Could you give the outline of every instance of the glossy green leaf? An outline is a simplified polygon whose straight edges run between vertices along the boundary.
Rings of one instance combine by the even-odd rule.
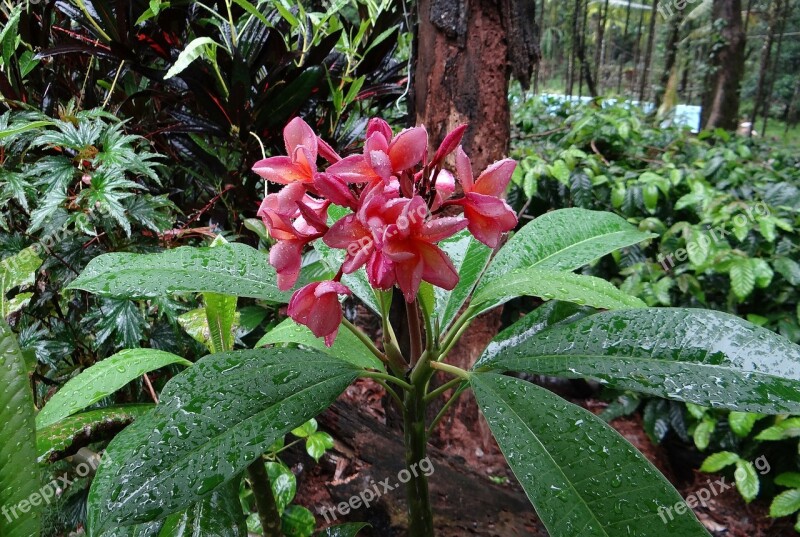
[[[760,484],[759,477],[753,464],[749,461],[740,459],[735,462],[736,468],[734,475],[734,479],[738,490],[748,504],[757,497],[760,489]]]
[[[282,515],[282,523],[281,532],[287,537],[310,537],[315,529],[316,523],[314,515],[307,509],[298,505],[290,505]]]
[[[800,488],[800,473],[796,472],[785,472],[780,474],[775,478],[774,483],[777,485],[794,488]]]
[[[316,419],[312,418],[305,423],[291,431],[291,434],[300,438],[306,438],[316,432],[318,428],[318,423]]]
[[[728,416],[728,420],[730,428],[737,436],[744,437],[750,434],[755,423],[760,419],[764,417],[762,414],[732,411]]]
[[[483,354],[488,355],[495,355],[505,348],[515,346],[521,341],[539,332],[552,325],[570,323],[596,312],[593,309],[579,306],[573,303],[558,301],[554,300],[546,303],[526,315],[499,333],[489,344]]]
[[[206,320],[208,325],[212,352],[223,352],[233,349],[234,341],[234,325],[236,317],[236,306],[238,300],[236,296],[225,295],[216,293],[204,293],[203,296],[205,307]]]
[[[800,412],[800,347],[780,336],[729,314],[707,310],[674,308],[611,311],[596,314],[567,325],[554,326],[493,353],[484,353],[475,365],[476,369],[485,368],[573,378],[592,378],[617,389],[630,390],[711,407],[769,414]]]
[[[316,351],[273,348],[230,352],[206,356],[182,373],[169,381],[162,391],[160,404],[148,415],[134,422],[110,443],[91,487],[87,519],[90,537],[96,537],[102,530],[116,525],[146,522],[179,511],[200,500],[242,472],[277,440],[330,405],[358,375],[359,370],[352,365]]]
[[[100,537],[247,537],[246,521],[238,495],[239,489],[239,479],[232,481],[213,493],[207,498],[193,505],[185,511],[171,515],[165,519],[153,522],[115,528],[105,533]]]
[[[256,343],[255,347],[261,347],[267,345],[283,344],[292,343],[319,350],[360,367],[373,369],[384,370],[384,366],[349,329],[341,326],[334,344],[329,348],[325,346],[324,339],[316,337],[307,327],[298,324],[291,319],[286,319],[268,332]]]
[[[205,55],[209,47],[217,47],[218,45],[214,40],[208,37],[197,37],[187,44],[184,50],[181,51],[177,59],[164,76],[164,81],[179,74],[189,66],[193,62],[200,57]]]
[[[281,462],[267,462],[265,465],[273,494],[279,514],[282,514],[296,496],[297,486],[296,478],[291,469]]]
[[[478,404],[513,471],[535,508],[551,537],[615,537],[624,535],[651,536],[679,535],[683,537],[709,537],[690,509],[678,515],[673,506],[683,502],[682,497],[651,463],[619,434],[591,412],[567,402],[550,391],[519,379],[488,373],[479,373],[471,375],[471,382]]]
[[[81,413],[67,417],[54,424],[37,430],[37,450],[39,462],[52,461],[58,460],[82,447],[88,439],[95,439],[105,432],[113,434],[151,410],[155,406],[150,404],[132,404],[107,407]]]
[[[529,267],[562,271],[573,271],[613,251],[653,238],[654,234],[640,232],[622,218],[611,213],[572,208],[559,210],[547,213],[527,224],[508,241],[493,259],[478,288],[503,278],[510,272],[520,268]]]
[[[183,330],[194,339],[206,347],[211,352],[212,345],[205,307],[193,309],[180,315],[177,320]]]
[[[36,447],[33,398],[23,356],[14,334],[4,320],[0,319],[0,395],[0,475],[0,505],[6,510],[0,518],[0,534],[4,537],[29,537],[39,535],[41,524],[41,495],[37,506],[30,502],[34,495],[39,495],[40,479],[36,458]]]
[[[127,349],[96,363],[71,379],[52,396],[36,417],[37,428],[44,428],[91,405],[113,393],[144,374],[174,364],[192,366],[191,362],[173,354],[155,349]]]
[[[156,254],[111,253],[102,255],[92,260],[78,278],[69,285],[66,289],[79,289],[101,295],[122,298],[145,298],[160,297],[166,294],[183,292],[198,293],[218,293],[241,297],[258,298],[278,302],[288,302],[289,293],[278,291],[276,284],[276,275],[265,254],[244,244],[233,243],[212,248],[181,247]]]
[[[328,449],[329,450],[334,447],[334,439],[326,432],[319,431],[310,435],[306,440],[306,450],[308,454],[318,462]]]
[[[774,261],[774,269],[779,273],[793,286],[800,286],[800,264],[797,262],[787,257],[781,257]]]
[[[533,296],[548,300],[553,299],[601,309],[621,309],[646,307],[645,303],[638,298],[625,293],[606,281],[599,278],[560,271],[532,268],[527,268],[514,271],[493,282],[486,285],[476,292],[471,302],[483,311],[483,304],[495,305],[520,296]]]
[[[731,266],[729,275],[732,289],[739,301],[743,301],[746,297],[750,295],[755,287],[756,281],[755,269],[753,260],[749,259],[738,259]]]
[[[0,261],[0,315],[3,319],[22,308],[32,295],[25,293],[9,300],[6,295],[12,289],[16,287],[33,285],[35,273],[42,264],[42,260],[32,246]]]
[[[356,537],[361,530],[369,526],[367,523],[350,523],[331,527],[317,534],[317,537]]]
[[[776,518],[790,515],[800,510],[800,489],[790,489],[782,492],[774,498],[770,507],[770,516]]]
[[[492,250],[476,240],[468,230],[463,230],[450,238],[440,242],[439,247],[448,255],[459,275],[459,282],[451,292],[438,287],[434,287],[435,299],[434,313],[438,316],[441,331],[445,331],[455,319],[457,314],[468,298],[489,260]]]
[[[790,418],[782,420],[774,425],[767,428],[762,431],[756,436],[756,440],[776,441],[781,440],[800,437],[800,417],[790,417]]]
[[[723,451],[711,455],[705,459],[700,468],[700,472],[716,473],[728,466],[735,464],[740,458],[738,454],[727,451]]]

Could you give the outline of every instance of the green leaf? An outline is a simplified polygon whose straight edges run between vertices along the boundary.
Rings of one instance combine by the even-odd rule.
[[[737,436],[744,437],[749,435],[755,423],[760,419],[764,417],[762,414],[742,412],[734,412],[729,413],[728,420],[731,429]]]
[[[473,305],[491,304],[495,305],[520,296],[534,296],[549,300],[558,300],[601,309],[620,309],[646,307],[645,303],[639,299],[621,291],[610,283],[599,278],[552,270],[531,268],[514,271],[493,282],[486,285],[476,292],[472,300]]]
[[[744,499],[748,504],[759,494],[760,484],[758,475],[752,463],[742,459],[736,460],[736,469],[734,473],[734,477],[737,488]]]
[[[781,421],[775,425],[767,428],[762,431],[756,436],[756,440],[761,440],[774,441],[800,437],[800,417],[792,417]]]
[[[290,294],[277,290],[275,270],[268,264],[267,256],[247,245],[235,243],[210,248],[181,247],[156,254],[111,253],[102,255],[92,260],[78,278],[69,285],[66,289],[79,289],[104,296],[124,298],[145,298],[160,297],[166,294],[183,292],[196,293],[219,293],[233,296],[257,298],[278,302],[286,302]]]
[[[291,469],[281,462],[267,462],[265,465],[273,494],[279,514],[282,514],[296,496],[297,487],[296,478]]]
[[[751,259],[738,259],[731,265],[729,274],[731,283],[732,290],[740,302],[749,296],[755,288],[756,280],[755,267]]]
[[[10,290],[16,287],[33,285],[35,273],[42,264],[42,260],[37,254],[33,247],[29,247],[12,256],[6,258],[0,261],[0,315],[4,319],[24,306],[25,298],[8,300],[7,294]],[[28,298],[32,295],[25,294]]]
[[[269,28],[272,26],[263,14],[254,6],[246,0],[233,0],[233,2],[241,7],[250,14],[257,18],[260,21],[267,27]]]
[[[307,509],[298,505],[290,505],[282,515],[282,524],[281,531],[287,537],[310,537],[315,529],[316,523],[314,515]]]
[[[774,269],[780,274],[793,286],[800,286],[800,264],[789,258],[785,257],[781,257],[774,261]]]
[[[700,451],[704,451],[709,445],[711,436],[716,427],[716,420],[708,416],[705,416],[700,423],[696,425],[693,435],[694,442]]]
[[[236,314],[237,297],[215,293],[204,293],[203,295],[205,306],[206,319],[209,330],[211,349],[212,352],[222,352],[232,350],[234,343],[234,325]]]
[[[209,328],[205,308],[197,308],[181,314],[178,318],[178,322],[183,330],[194,339],[205,346],[210,352],[212,348],[212,344],[210,338]]]
[[[318,462],[327,450],[334,448],[334,439],[328,433],[319,431],[312,434],[306,439],[306,450],[308,454]]]
[[[291,434],[299,438],[306,438],[316,432],[318,428],[318,424],[316,419],[312,418],[305,423],[291,431]]]
[[[37,430],[37,450],[39,462],[51,462],[61,459],[76,451],[89,439],[95,438],[102,433],[106,433],[110,436],[151,410],[154,406],[150,404],[132,404],[126,405],[112,406],[86,412],[67,417],[53,424]]]
[[[728,466],[735,464],[740,458],[738,454],[726,451],[715,453],[706,458],[700,468],[700,472],[712,473],[716,473]]]
[[[770,507],[770,516],[776,518],[790,515],[800,510],[800,489],[792,489],[790,490],[784,491],[774,498]]]
[[[41,120],[39,121],[31,121],[18,126],[13,126],[0,131],[0,139],[1,139],[19,134],[32,130],[41,129],[39,128],[55,125],[52,121]]]
[[[93,482],[89,497],[87,523],[90,537],[96,537],[102,530],[116,525],[146,522],[179,511],[200,500],[241,473],[277,440],[330,405],[358,375],[359,370],[350,364],[318,352],[293,349],[257,349],[209,355],[169,381],[162,391],[160,403],[150,414],[134,422],[110,443]]]
[[[478,403],[510,466],[552,537],[612,537],[635,534],[641,537],[671,535],[686,537],[708,535],[689,509],[679,514],[673,508],[684,501],[678,493],[650,462],[619,434],[591,412],[567,402],[545,389],[515,378],[488,373],[479,373],[471,375],[471,383]]]
[[[148,523],[122,527],[103,533],[101,537],[247,537],[246,521],[239,498],[239,480],[235,479],[202,501],[195,504],[185,511],[171,515],[165,519]]]
[[[571,378],[593,378],[616,389],[635,391],[711,407],[770,414],[800,412],[800,347],[771,331],[757,327],[735,316],[707,310],[672,308],[649,309],[605,312],[590,316],[567,325],[553,326],[492,353],[483,353],[474,369],[492,369]]]
[[[292,343],[319,350],[360,367],[382,370],[386,370],[383,363],[367,349],[365,345],[346,327],[341,327],[332,347],[326,347],[322,338],[317,338],[307,327],[298,324],[291,319],[286,319],[268,332],[256,343],[255,347],[279,344]]]
[[[774,483],[781,486],[795,488],[800,488],[800,473],[796,472],[785,472],[780,474],[775,478]]]
[[[44,428],[91,405],[113,393],[144,374],[172,364],[191,366],[191,362],[173,354],[155,349],[126,349],[87,368],[71,379],[58,391],[50,399],[36,417],[37,428]]]
[[[641,232],[622,218],[610,213],[574,208],[554,211],[541,216],[526,225],[510,239],[494,258],[482,280],[478,285],[478,289],[505,276],[516,269],[526,267],[564,271],[573,271],[614,251],[644,241],[657,235]]]
[[[357,537],[357,534],[364,528],[369,526],[369,524],[363,523],[349,523],[328,528],[322,532],[318,533],[316,537]]]
[[[198,58],[206,54],[207,47],[217,47],[219,43],[208,37],[197,37],[187,44],[186,48],[181,51],[173,66],[167,72],[164,76],[164,81],[177,75],[187,68],[190,64]]]
[[[39,535],[41,524],[41,502],[39,472],[36,459],[36,447],[33,398],[23,356],[15,336],[4,320],[0,319],[0,383],[0,422],[3,426],[0,430],[0,505],[11,512],[0,517],[0,534],[4,537],[29,537]],[[33,495],[39,496],[39,504],[32,504]]]

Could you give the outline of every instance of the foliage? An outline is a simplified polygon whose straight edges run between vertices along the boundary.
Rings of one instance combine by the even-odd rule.
[[[552,207],[580,207],[613,211],[644,230],[659,235],[647,248],[633,247],[590,268],[589,274],[620,282],[620,288],[654,306],[706,307],[730,312],[800,343],[798,232],[800,214],[800,169],[796,155],[780,148],[771,148],[758,140],[730,136],[725,133],[702,133],[696,137],[684,130],[663,125],[654,129],[637,109],[615,104],[583,107],[528,101],[519,105],[516,121],[518,143],[515,154],[521,162],[511,195],[515,205],[535,216]],[[605,419],[642,410],[646,431],[655,442],[665,441],[670,433],[681,441],[693,443],[701,452],[711,453],[704,468],[726,469],[713,463],[724,452],[730,465],[742,465],[763,454],[776,469],[766,475],[742,470],[735,476],[742,495],[750,501],[759,491],[768,498],[779,492],[772,483],[780,472],[796,471],[796,461],[786,454],[796,452],[797,441],[774,429],[795,419],[770,418],[759,412],[729,412],[711,407],[642,398],[630,392],[613,395]],[[756,489],[738,484],[747,474]],[[539,137],[535,130],[556,131]]]
[[[682,498],[642,455],[596,416],[529,382],[500,374],[507,371],[596,379],[615,386],[706,406],[774,414],[800,411],[798,367],[800,348],[776,334],[735,317],[708,310],[674,308],[627,308],[598,311],[595,306],[609,307],[579,284],[585,277],[573,271],[595,263],[607,253],[652,238],[613,215],[580,209],[566,209],[527,223],[484,269],[455,263],[460,285],[467,286],[466,307],[441,334],[435,330],[448,302],[421,283],[410,297],[399,265],[394,274],[406,297],[411,332],[419,337],[410,354],[401,352],[387,313],[389,295],[378,288],[352,286],[355,294],[370,291],[383,321],[383,350],[351,323],[343,323],[386,368],[364,367],[339,359],[333,346],[228,350],[224,346],[174,377],[162,390],[158,407],[121,432],[109,445],[90,492],[88,535],[108,535],[108,529],[135,524],[152,524],[221,493],[278,440],[330,404],[358,376],[379,379],[404,411],[408,464],[426,457],[427,433],[444,413],[430,423],[424,409],[444,392],[430,389],[429,382],[436,373],[453,377],[447,384],[461,393],[470,386],[505,455],[551,535],[604,534],[632,531],[645,535],[708,535],[691,513],[684,511],[661,526],[641,522],[656,517],[659,508],[675,505]],[[446,363],[450,350],[478,313],[516,295],[533,294],[548,302],[498,335],[470,372]],[[410,476],[410,526],[413,535],[434,535],[425,476]],[[538,278],[522,279],[506,292],[494,293],[498,278],[518,263],[543,271],[537,277],[560,277],[560,302],[534,287]],[[154,256],[139,268],[139,277],[112,289],[123,296],[135,296],[158,284],[160,269]],[[214,332],[228,316],[219,310],[211,316],[206,297],[207,329]],[[714,391],[693,388],[707,381],[709,367],[721,378]],[[94,272],[91,277],[100,290],[113,282],[114,274]],[[478,240],[469,235],[451,255],[460,259]],[[235,282],[251,288],[244,296],[258,296],[258,282]],[[333,219],[333,226],[349,225],[354,219],[345,214]],[[313,330],[318,325],[313,313],[299,318]],[[314,436],[314,425],[305,425],[293,434]],[[303,189],[294,203],[312,203]],[[371,188],[380,188],[382,177],[369,180]],[[208,341],[224,341],[227,328]],[[445,295],[456,291],[435,281]],[[304,216],[315,222],[311,209],[302,209]],[[653,501],[640,501],[643,487]],[[201,280],[194,291],[208,293]],[[327,330],[318,334],[333,343]],[[208,251],[224,253],[219,244]],[[358,282],[355,269],[349,281]]]
[[[280,147],[280,127],[296,114],[319,118],[317,125],[335,145],[344,149],[364,127],[363,114],[373,109],[389,110],[405,89],[402,72],[407,64],[394,60],[394,51],[404,38],[402,5],[378,0],[337,1],[321,11],[280,0],[200,2],[181,0],[167,2],[139,0],[122,5],[106,0],[75,0],[69,1],[31,3],[7,13],[3,27],[19,29],[19,36],[4,51],[10,58],[3,65],[0,86],[7,107],[28,110],[34,104],[53,117],[62,102],[77,101],[85,108],[100,107],[128,120],[127,130],[152,140],[155,150],[175,164],[164,179],[174,201],[185,210],[199,209],[228,184],[234,190],[225,195],[230,211],[215,216],[235,229],[237,213],[251,210],[249,203],[264,187],[247,172],[250,165],[263,152],[258,137],[270,152]]]

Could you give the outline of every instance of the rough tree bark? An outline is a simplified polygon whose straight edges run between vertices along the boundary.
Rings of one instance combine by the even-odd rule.
[[[707,129],[722,128],[734,132],[738,127],[741,82],[744,74],[744,65],[746,37],[743,30],[742,17],[742,0],[714,0],[712,10],[712,21],[722,20],[724,25],[721,31],[721,44],[712,59],[713,71],[708,78],[702,104],[701,124]]]
[[[418,4],[418,43],[414,85],[414,106],[417,122],[428,126],[432,146],[436,146],[448,131],[463,123],[470,125],[463,140],[464,150],[470,155],[476,175],[493,162],[507,155],[510,141],[510,113],[508,99],[509,80],[512,75],[528,87],[533,67],[539,58],[538,33],[535,23],[535,1],[528,0],[420,0]],[[450,354],[452,363],[468,369],[496,332],[499,325],[499,314],[490,314],[473,323],[469,334]],[[449,426],[478,432],[481,440],[478,450],[497,450],[487,427],[481,422],[473,397],[465,395],[451,410]],[[447,432],[440,426],[438,442],[448,444]],[[464,453],[465,458],[475,461],[474,448],[472,454]]]

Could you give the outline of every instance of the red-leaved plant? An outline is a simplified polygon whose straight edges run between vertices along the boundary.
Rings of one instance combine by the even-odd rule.
[[[299,531],[296,514],[288,520],[273,496],[281,491],[266,480],[262,456],[288,433],[326,409],[357,378],[371,378],[382,385],[403,414],[410,537],[433,537],[435,526],[428,489],[428,472],[419,473],[430,434],[461,394],[470,388],[509,464],[551,536],[708,536],[670,483],[634,447],[594,414],[508,372],[596,380],[610,387],[711,407],[766,414],[800,413],[800,348],[778,335],[725,313],[697,309],[651,308],[606,281],[575,272],[610,253],[652,238],[616,215],[579,209],[552,211],[520,227],[501,248],[502,235],[516,227],[516,217],[501,197],[516,164],[509,159],[498,161],[473,180],[470,162],[460,146],[465,126],[451,131],[430,158],[428,135],[422,126],[394,134],[383,120],[370,121],[363,153],[341,158],[297,118],[284,129],[287,155],[263,159],[253,169],[267,180],[286,185],[263,201],[259,213],[274,241],[268,263],[263,253],[246,245],[217,240],[208,248],[183,247],[153,255],[107,254],[93,260],[70,287],[112,297],[139,298],[182,292],[202,293],[205,302],[203,327],[211,352],[165,384],[156,407],[139,417],[109,444],[88,496],[88,536],[177,535],[174,528],[190,528],[193,535],[245,536],[241,506],[236,496],[245,471],[256,501],[264,536],[278,537],[283,529],[290,535],[310,535],[314,520]],[[143,349],[93,365],[74,379],[95,384],[91,400],[61,388],[58,407],[42,410],[49,424],[68,417],[147,371],[183,360],[158,350]],[[545,304],[513,323],[493,339],[469,371],[447,362],[451,350],[479,314],[521,295],[541,297]],[[248,297],[265,304],[288,303],[290,318],[269,330],[253,349],[236,349],[237,297]],[[377,343],[341,314],[340,296],[353,295],[382,319],[382,341]],[[395,285],[403,292],[410,342],[407,352],[397,340],[389,313]],[[362,523],[330,528],[320,535],[356,536]],[[432,419],[427,412],[434,403],[442,410]],[[455,160],[455,174],[444,165]],[[319,156],[329,163],[321,172]]]

